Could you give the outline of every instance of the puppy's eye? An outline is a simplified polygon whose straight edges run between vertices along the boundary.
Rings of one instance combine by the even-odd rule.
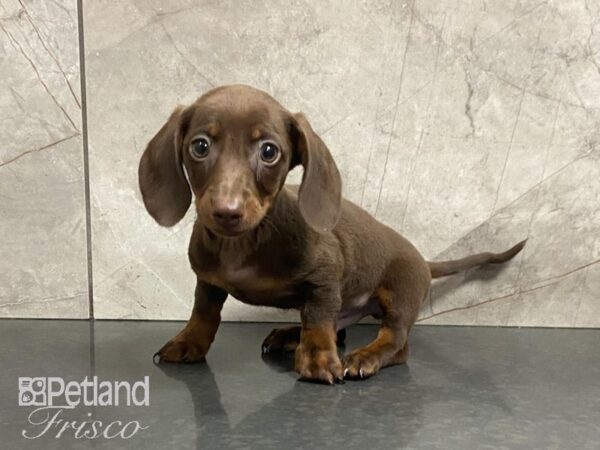
[[[199,137],[194,139],[190,144],[190,152],[193,158],[198,160],[206,158],[209,152],[210,143],[207,139],[203,137]]]
[[[260,152],[260,156],[262,161],[270,165],[274,164],[279,159],[280,153],[278,148],[274,143],[266,142],[261,145]]]

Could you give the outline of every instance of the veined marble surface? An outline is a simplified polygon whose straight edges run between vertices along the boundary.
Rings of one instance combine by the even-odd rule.
[[[0,317],[88,318],[88,287],[86,253],[84,188],[77,9],[75,0],[34,1],[30,0],[0,0],[0,202],[1,207],[0,222]]]
[[[501,250],[528,236],[525,252],[503,267],[475,270],[435,282],[421,314],[422,323],[453,324],[568,326],[600,326],[600,238],[600,170],[598,149],[600,110],[600,3],[591,1],[501,2],[472,1],[354,2],[309,2],[191,1],[159,2],[155,1],[89,2],[85,4],[93,212],[95,302],[98,318],[186,318],[191,307],[194,279],[185,255],[193,217],[192,213],[171,230],[159,228],[144,211],[137,187],[137,163],[145,145],[178,103],[189,103],[212,86],[242,82],[267,90],[291,110],[304,111],[331,149],[343,175],[345,195],[411,239],[428,259],[454,258],[480,251]],[[296,317],[227,301],[224,317],[231,320],[283,320]]]
[[[303,111],[331,149],[342,173],[345,195],[409,238],[428,259],[451,259],[482,251],[500,251],[526,237],[530,239],[523,253],[505,266],[474,270],[435,282],[421,312],[421,323],[539,326],[600,327],[600,2],[596,0],[514,1],[504,2],[444,0],[332,2],[315,1],[83,1],[91,188],[92,245],[95,313],[97,318],[187,319],[193,300],[194,277],[186,257],[193,212],[171,230],[159,227],[144,210],[137,185],[137,165],[143,149],[177,104],[189,103],[206,90],[221,84],[246,83],[268,91],[291,110]],[[8,251],[3,263],[10,281],[1,285],[0,315],[85,314],[85,249],[75,2],[1,1],[2,45],[7,56],[0,63],[6,83],[0,87],[3,111],[0,195],[8,199],[0,225]],[[225,320],[295,320],[297,315],[247,306],[233,300],[226,303]],[[51,309],[40,299],[68,297],[63,304]]]

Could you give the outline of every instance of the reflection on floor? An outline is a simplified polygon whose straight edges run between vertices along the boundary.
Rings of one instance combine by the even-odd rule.
[[[600,439],[600,330],[416,327],[411,335],[412,355],[409,364],[386,369],[372,379],[331,386],[299,382],[292,368],[292,356],[264,357],[259,350],[262,339],[273,328],[273,324],[223,324],[206,362],[192,365],[153,365],[152,354],[183,325],[178,323],[1,320],[0,325],[0,408],[3,448],[138,448],[150,449],[213,448],[306,448],[317,447],[373,449],[416,448],[466,449],[471,448],[596,448]],[[74,407],[35,410],[44,406],[19,406],[18,399],[30,401],[27,391],[48,404],[50,397],[41,398],[43,388],[19,385],[19,377],[61,377],[65,383],[87,379],[92,383],[94,374],[101,381],[128,381],[132,384],[149,376],[149,406],[85,406],[83,394],[70,396]],[[348,330],[346,350],[364,344],[376,334],[375,326],[359,325]],[[61,389],[60,381],[45,380],[54,393]],[[54,406],[68,406],[64,395],[52,399]],[[86,385],[91,401],[99,398]],[[143,402],[143,388],[136,399]],[[125,402],[124,391],[116,396]]]

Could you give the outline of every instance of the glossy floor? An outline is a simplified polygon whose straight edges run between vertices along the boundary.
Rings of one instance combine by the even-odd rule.
[[[145,322],[101,322],[4,320],[0,322],[0,403],[2,448],[142,448],[146,449],[217,448],[350,448],[371,449],[414,448],[464,449],[473,448],[598,448],[600,440],[600,330],[416,327],[411,335],[412,355],[407,365],[388,368],[372,379],[332,386],[298,382],[292,367],[292,357],[263,357],[260,352],[261,339],[273,328],[272,324],[223,324],[206,362],[192,365],[153,365],[151,355],[181,327],[181,323]],[[19,377],[60,377],[67,381],[80,381],[95,374],[99,381],[137,381],[149,377],[149,406],[84,406],[37,411],[35,406],[19,406]],[[364,344],[377,332],[374,326],[361,325],[349,329],[346,350]],[[119,436],[106,439],[120,432],[134,435],[125,441]],[[138,386],[135,399],[143,401],[143,386]],[[54,405],[65,405],[63,396],[54,399]],[[124,389],[118,397],[125,402]],[[61,383],[54,381],[54,391]]]

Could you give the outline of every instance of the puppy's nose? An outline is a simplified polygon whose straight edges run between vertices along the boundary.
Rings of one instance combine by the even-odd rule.
[[[232,228],[236,226],[240,223],[243,216],[242,203],[239,199],[234,199],[236,200],[220,201],[215,202],[213,212],[213,216],[216,223],[225,228]]]

